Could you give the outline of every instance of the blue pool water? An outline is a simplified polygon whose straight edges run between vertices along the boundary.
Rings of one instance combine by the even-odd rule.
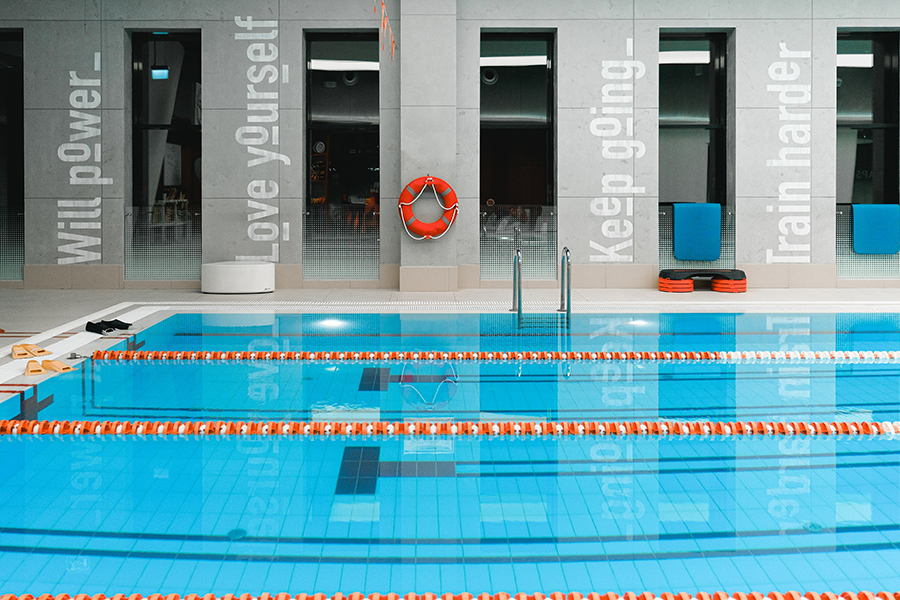
[[[280,438],[17,438],[0,438],[0,580],[3,590],[19,593],[202,593],[321,592],[604,591],[894,590],[900,588],[900,528],[897,503],[900,496],[900,446],[893,440],[801,438],[710,439],[644,438],[483,439],[466,437],[340,439]]]
[[[230,437],[0,436],[0,593],[128,593],[396,592],[707,591],[900,590],[900,441],[887,437],[564,437]],[[900,364],[765,361],[756,363],[622,362],[334,362],[180,363],[85,361],[77,371],[42,382],[35,395],[0,402],[0,419],[23,414],[40,419],[219,420],[480,420],[707,420],[897,420],[900,416]],[[511,315],[174,315],[118,346],[154,350],[586,350],[599,351],[900,350],[898,315],[574,315],[569,325],[555,315],[531,315],[521,327]]]
[[[0,418],[147,420],[505,420],[697,420],[900,421],[900,362],[770,361],[739,362],[613,361],[496,362],[418,361],[405,363],[372,361],[290,362],[130,361],[86,361],[79,371],[53,378],[41,387],[31,410],[25,412],[15,402],[0,403]],[[349,351],[404,350],[512,351],[705,351],[900,350],[900,317],[893,315],[573,315],[570,326],[558,315],[533,315],[519,328],[514,315],[235,315],[175,314],[118,347],[149,350]]]

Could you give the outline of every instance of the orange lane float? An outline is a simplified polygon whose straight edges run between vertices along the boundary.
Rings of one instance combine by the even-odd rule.
[[[586,361],[654,360],[659,361],[708,361],[815,360],[861,360],[865,361],[900,360],[900,351],[684,351],[678,352],[642,351],[612,352],[577,351],[420,351],[295,351],[288,352],[208,351],[123,351],[96,350],[91,357],[96,360],[125,361],[147,360],[176,361],[205,360],[210,361],[337,361],[358,360],[395,361],[454,360],[475,361],[559,361],[563,360]]]
[[[586,435],[649,436],[676,435],[707,436],[764,435],[776,436],[857,435],[875,436],[900,434],[900,422],[761,422],[744,421],[732,422],[693,421],[689,422],[657,421],[594,422],[587,421],[533,422],[441,422],[413,421],[402,422],[250,421],[94,421],[0,420],[0,435],[300,435],[323,436],[346,435],[405,435],[582,436]]]
[[[346,595],[339,592],[331,596],[321,593],[308,594],[264,593],[254,596],[249,593],[237,595],[229,593],[219,597],[211,593],[202,594],[191,593],[182,597],[176,593],[165,594],[157,593],[145,597],[138,593],[128,595],[121,593],[108,596],[102,593],[91,595],[77,592],[73,595],[62,593],[55,595],[47,593],[36,596],[29,594],[0,594],[0,600],[654,600],[658,598],[662,600],[900,600],[900,592],[890,592],[882,591],[875,593],[867,591],[837,593],[828,591],[819,593],[809,591],[805,593],[791,590],[784,593],[773,591],[765,595],[759,592],[735,592],[730,595],[724,591],[688,593],[684,592],[642,593],[626,592],[621,596],[613,592],[600,593],[594,592],[583,594],[579,592],[523,593],[509,593],[503,592],[474,594],[466,592],[457,594],[447,593],[440,595],[433,593],[408,593],[402,596],[397,593],[372,593],[368,595],[358,592],[353,592]]]

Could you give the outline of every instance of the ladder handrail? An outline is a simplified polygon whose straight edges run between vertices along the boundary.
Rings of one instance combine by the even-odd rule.
[[[560,306],[557,312],[566,312],[568,318],[571,314],[571,255],[568,248],[564,247],[561,262],[560,287]]]
[[[522,315],[522,256],[520,248],[516,248],[513,263],[513,305],[510,312],[517,312],[520,322]]]

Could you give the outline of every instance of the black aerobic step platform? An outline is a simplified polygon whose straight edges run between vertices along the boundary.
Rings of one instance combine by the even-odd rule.
[[[658,288],[660,291],[677,293],[690,292],[694,290],[693,278],[712,278],[712,291],[731,293],[739,293],[746,292],[747,281],[745,273],[740,270],[704,269],[664,269],[659,272]]]

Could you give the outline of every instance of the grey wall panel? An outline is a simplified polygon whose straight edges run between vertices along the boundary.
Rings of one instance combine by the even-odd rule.
[[[131,67],[131,54],[130,37],[121,23],[107,21],[102,23],[101,36],[101,74],[103,93],[103,108],[108,109],[122,109],[131,104],[130,94],[131,79],[130,75]]]
[[[658,265],[658,199],[654,197],[634,198],[631,221],[634,233],[626,236],[628,227],[622,219],[611,218],[599,219],[591,208],[593,197],[580,198],[562,197],[559,204],[558,239],[558,248],[567,247],[571,250],[573,264],[635,264]],[[609,260],[610,256],[633,256],[633,261]],[[619,248],[614,247],[620,244],[630,244]]]
[[[793,0],[786,2],[779,0],[761,0],[753,2],[711,2],[707,0],[685,0],[674,2],[667,0],[633,0],[634,19],[690,19],[694,20],[709,19],[734,19],[789,18],[798,19],[812,17],[812,0]]]
[[[557,135],[558,141],[558,188],[560,196],[581,196],[600,195],[604,179],[609,174],[624,174],[634,178],[636,162],[650,163],[651,157],[646,152],[646,144],[653,143],[656,132],[652,131],[652,136],[644,135],[639,139],[633,137],[629,140],[642,144],[631,158],[608,158],[603,155],[603,141],[626,141],[626,123],[621,125],[622,129],[618,135],[605,138],[592,133],[592,122],[596,119],[602,118],[602,114],[592,114],[589,107],[579,109],[560,109],[558,113]],[[607,124],[593,124],[593,131],[609,130],[618,126]],[[620,115],[623,121],[627,118],[635,118],[631,115]],[[635,186],[644,187],[644,182],[635,182]],[[635,158],[641,151],[642,147],[644,154],[639,158]],[[643,164],[642,169],[651,165]],[[618,151],[620,147],[615,147],[613,151]],[[598,106],[597,113],[602,109]]]
[[[439,177],[450,182],[456,177],[456,109],[452,106],[425,107],[419,106],[404,106],[401,113],[401,186],[414,179],[427,174]]]
[[[778,108],[745,108],[738,110],[735,124],[737,137],[740,141],[736,148],[736,193],[738,197],[756,197],[777,196],[779,186],[784,182],[805,182],[811,187],[811,168],[812,142],[801,144],[793,142],[792,133],[781,128],[794,123],[780,121]],[[812,111],[807,104],[806,110],[796,109],[796,114],[804,113],[810,117],[810,121],[796,121],[796,125],[811,126]],[[800,131],[797,135],[805,135],[812,139],[812,133]],[[785,135],[788,142],[783,141],[780,135]]]
[[[278,27],[278,37],[271,40],[237,40],[234,35],[254,33],[237,26],[233,20],[205,23],[201,32],[203,103],[204,110],[224,109],[245,109],[248,102],[268,102],[284,100],[280,87],[282,76],[282,65],[292,61],[285,61],[283,28]],[[278,57],[269,62],[253,62],[248,57],[248,49],[252,44],[271,44],[278,49]],[[279,93],[278,99],[248,100],[248,85],[252,85],[255,93]],[[289,69],[300,69],[302,65],[299,58],[289,65]],[[248,70],[252,68],[251,76],[261,81],[256,82],[248,80]],[[268,27],[257,31],[270,33],[274,30]],[[302,78],[302,73],[294,72],[290,74]]]
[[[26,163],[25,190],[26,197],[60,198],[65,199],[91,198],[98,195],[123,197],[123,161],[122,146],[123,132],[122,111],[90,110],[73,116],[68,108],[53,110],[25,110],[25,159]],[[79,137],[86,133],[91,137]]]
[[[658,64],[659,58],[659,31],[661,24],[654,21],[635,21],[633,25],[634,51],[634,60],[641,62],[646,70],[644,76],[634,80],[635,98],[635,106],[639,108],[658,108],[659,104]]]
[[[836,217],[833,197],[812,197],[813,246],[812,263],[817,264],[834,265],[836,260],[835,256],[836,250]]]
[[[125,252],[124,245],[124,225],[125,219],[124,212],[124,198],[104,197],[102,203],[103,210],[102,215],[102,226],[105,233],[102,237],[102,264],[123,264]]]
[[[603,61],[634,61],[636,57],[627,55],[628,39],[633,38],[632,21],[578,21],[562,21],[558,34],[558,56],[555,64],[558,102],[560,108],[599,106],[603,100],[602,91],[606,83],[623,83],[634,84],[634,78],[607,81],[603,75],[605,68],[610,75],[618,76],[620,71],[626,75],[626,67],[606,66]]]
[[[400,82],[402,55],[400,47],[396,46],[392,55],[389,44],[386,44],[384,49],[380,50],[380,61],[379,65],[380,71],[380,108],[394,109],[400,107],[401,86]],[[391,24],[395,38],[399,37],[401,28],[399,22]]]
[[[405,45],[404,52],[405,59],[401,64],[401,106],[456,106],[456,40],[454,34],[457,19],[451,15],[415,15],[404,16]],[[427,61],[427,65],[420,64]]]
[[[470,110],[460,109],[457,113],[457,174],[452,182],[448,180],[459,197],[480,198],[480,129],[479,114],[477,110]]]
[[[812,26],[812,58],[813,62],[812,71],[812,84],[813,106],[817,108],[832,108],[836,106],[836,79],[837,27],[842,25],[838,21],[814,20]]]
[[[793,100],[805,93],[811,94],[812,72],[812,22],[808,19],[798,20],[786,19],[776,20],[742,20],[736,40],[736,52],[732,58],[736,61],[736,108],[777,107],[784,104],[781,100],[784,95]],[[804,91],[793,91],[800,85]]]
[[[58,209],[56,197],[47,199],[32,197],[27,197],[25,204],[25,265],[49,265],[56,264],[59,253],[57,249],[59,245],[57,234]],[[100,252],[99,245],[90,248],[90,251]]]
[[[116,21],[183,21],[196,20],[219,21],[233,21],[235,16],[253,16],[254,20],[277,19],[279,4],[277,0],[253,0],[249,3],[245,0],[222,0],[211,3],[203,3],[190,0],[168,0],[164,3],[154,2],[137,2],[123,1],[103,2],[102,7],[104,19]]]
[[[278,148],[278,152],[284,155],[290,160],[290,165],[280,160],[276,161],[278,170],[279,193],[281,197],[306,198],[307,159],[305,144],[305,112],[301,109],[281,109],[279,113],[280,141]],[[262,166],[249,168],[251,173]]]
[[[342,28],[345,21],[356,21],[369,20],[368,26],[377,26],[380,20],[380,7],[378,16],[373,16],[373,2],[366,0],[342,0],[335,2],[323,2],[319,0],[302,0],[288,3],[277,3],[280,9],[280,14],[282,19],[330,22],[333,28],[338,22]],[[386,9],[390,22],[399,21],[399,3],[385,1]]]
[[[636,229],[634,254],[635,263],[658,266],[659,262],[659,199],[652,196],[643,196],[635,199],[634,212],[634,220]]]
[[[459,196],[459,202],[460,210],[453,228],[457,236],[458,244],[457,264],[477,265],[479,261],[479,251],[480,235],[479,228],[480,216],[479,212],[480,206],[478,197],[471,197]]]
[[[28,197],[25,203],[25,265],[85,264],[122,264],[122,198],[101,198],[79,201],[91,204],[77,206],[61,205],[64,201],[54,198],[40,198]]]
[[[634,113],[634,138],[642,143],[645,150],[644,156],[638,159],[633,160],[633,172],[635,185],[645,188],[640,197],[656,197],[660,196],[658,176],[659,162],[658,108],[635,108]]]
[[[817,19],[889,19],[896,18],[898,7],[895,1],[887,0],[813,0],[814,14]]]
[[[398,218],[398,224],[401,228],[400,235],[401,267],[420,266],[457,266],[457,254],[459,245],[460,229],[454,226],[444,236],[436,240],[412,240],[403,230]],[[384,260],[382,264],[390,264]]]
[[[500,20],[547,20],[570,19],[583,20],[606,19],[630,19],[633,15],[632,2],[547,2],[543,0],[521,0],[511,3],[500,0],[465,0],[459,2],[459,15],[463,19]]]
[[[481,21],[457,21],[457,52],[456,105],[458,109],[478,109],[480,105],[481,82],[480,63]]]
[[[279,263],[284,264],[302,264],[303,223],[305,216],[305,200],[302,198],[281,196],[279,204],[279,212],[276,219],[271,220],[277,223],[280,229],[279,250]]]
[[[204,198],[202,207],[203,221],[202,243],[203,251],[203,262],[228,261],[250,257],[275,262],[280,262],[281,248],[283,244],[281,226],[280,199],[269,201],[269,205],[279,210],[278,214],[251,220],[246,198]],[[292,226],[290,230],[290,240],[286,243],[292,247],[300,243],[295,237],[297,227]],[[291,249],[287,252],[296,256],[296,249]]]
[[[817,197],[836,197],[836,178],[837,160],[836,153],[837,141],[836,114],[834,108],[813,108],[812,113],[812,130],[814,136],[812,142],[812,196]]]
[[[90,0],[80,3],[73,2],[69,0],[43,0],[39,2],[32,2],[25,0],[10,0],[0,4],[0,20],[44,21],[51,20],[93,21],[100,18],[100,10],[101,0]]]
[[[392,56],[388,41],[380,54],[380,84],[381,88],[379,129],[380,135],[380,216],[379,223],[380,245],[380,260],[383,265],[400,265],[400,237],[406,235],[401,229],[398,213],[397,204],[402,187],[407,182],[401,181],[401,80],[402,48],[397,45]],[[399,11],[395,8],[387,10],[395,40],[400,40],[402,25],[399,19]]]
[[[99,65],[102,69],[102,60],[98,60],[94,53],[102,53],[103,43],[99,22],[42,21],[30,23],[24,29],[23,49],[26,66],[24,72],[24,90],[27,109],[60,108],[70,109],[70,95],[78,89],[87,89],[100,95],[100,106],[104,107],[104,82],[101,77],[102,71],[95,70]],[[80,86],[72,81],[76,79],[93,81],[101,78],[100,85]],[[83,98],[89,105],[94,103],[94,93]]]
[[[736,209],[736,255],[744,258],[736,258],[736,264],[833,264],[835,249],[835,215],[833,198],[812,198],[809,203],[810,213],[779,212],[777,199],[770,198],[758,198],[746,197],[739,199]],[[812,251],[792,251],[788,249],[789,245],[805,242],[810,245]],[[804,239],[794,234],[797,228],[808,227],[810,232]],[[801,258],[809,260],[792,262],[790,258]],[[809,225],[804,225],[801,220],[809,217]]]
[[[204,110],[203,136],[204,164],[203,182],[205,198],[234,198],[247,196],[248,182],[256,180],[279,180],[281,166],[295,166],[294,158],[283,154],[280,147],[273,144],[268,123],[248,123],[248,110]],[[236,138],[243,135],[249,140],[267,140],[261,144],[241,144]],[[290,161],[290,165],[284,165],[285,160]],[[279,160],[278,155],[287,157]]]
[[[401,231],[397,205],[400,193],[405,182],[400,181],[400,111],[399,107],[381,109],[380,136],[380,216],[379,220],[380,246],[380,255],[382,264],[400,264],[400,235],[407,235]]]

